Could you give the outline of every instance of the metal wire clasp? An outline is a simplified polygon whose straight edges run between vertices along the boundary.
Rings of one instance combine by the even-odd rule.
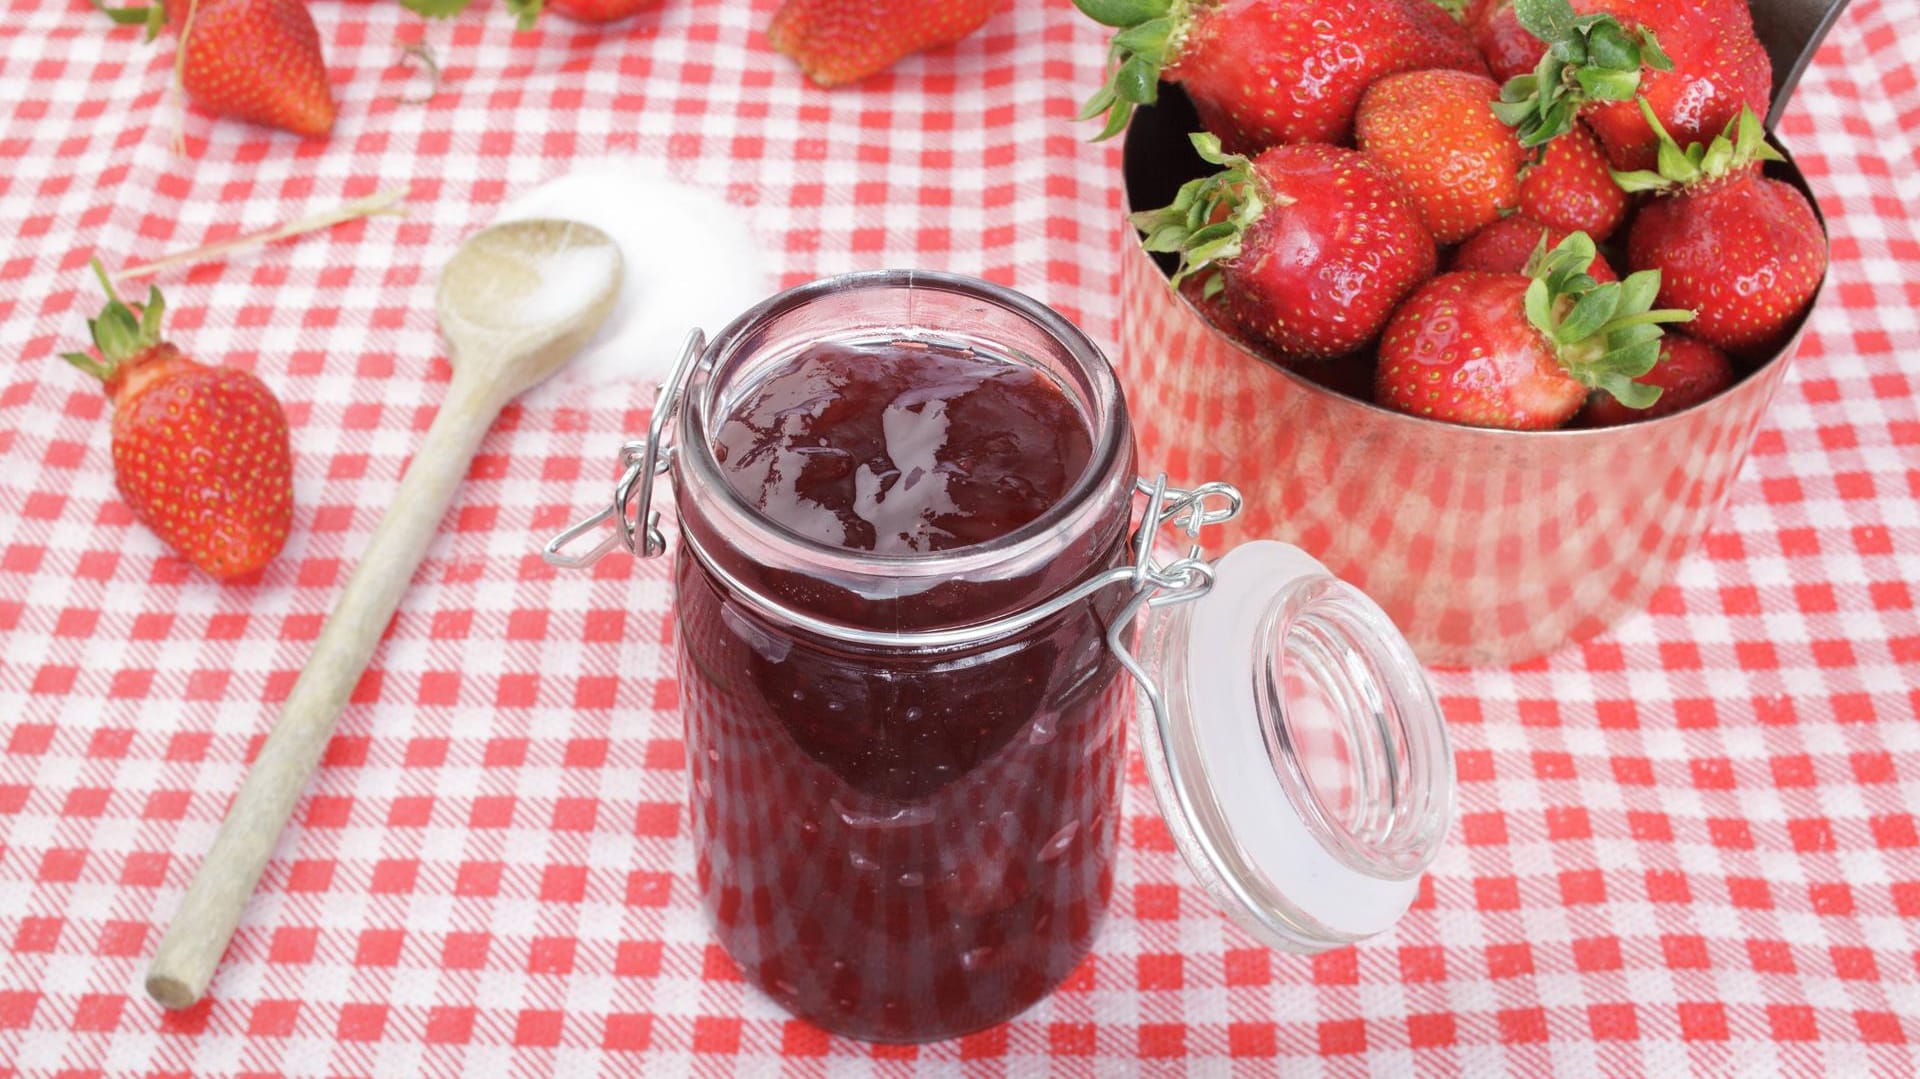
[[[705,334],[697,328],[689,333],[675,367],[658,395],[646,440],[625,442],[619,451],[623,471],[609,505],[590,517],[577,522],[550,540],[542,550],[542,558],[551,565],[572,569],[591,567],[622,542],[635,557],[651,558],[666,552],[666,540],[659,528],[660,513],[652,508],[656,478],[671,471],[675,448],[668,440],[669,425],[677,412],[686,387],[705,350]],[[583,554],[566,555],[565,548],[612,519],[619,526]]]
[[[1207,482],[1187,491],[1168,487],[1164,473],[1151,482],[1136,479],[1136,490],[1149,498],[1135,540],[1135,558],[1132,574],[1134,593],[1109,626],[1106,636],[1108,647],[1148,699],[1160,724],[1166,724],[1167,709],[1162,689],[1131,649],[1128,637],[1138,616],[1148,607],[1162,607],[1191,602],[1207,594],[1214,581],[1213,563],[1205,559],[1198,537],[1203,528],[1231,520],[1240,512],[1244,499],[1238,489],[1224,482]],[[1187,549],[1183,556],[1163,566],[1152,562],[1153,543],[1160,528],[1170,523],[1186,535]]]

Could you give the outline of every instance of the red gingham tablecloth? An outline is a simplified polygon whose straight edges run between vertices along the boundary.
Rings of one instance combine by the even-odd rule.
[[[1120,218],[1117,152],[1068,119],[1100,72],[1102,35],[1061,0],[1019,4],[974,38],[851,90],[818,91],[764,44],[772,1],[668,0],[662,11],[600,33],[552,17],[524,36],[496,4],[430,27],[392,5],[313,0],[342,112],[332,140],[313,144],[189,112],[183,156],[169,150],[168,57],[74,1],[9,0],[0,27],[0,975],[0,1074],[672,1075],[1916,1075],[1920,1060],[1920,373],[1920,227],[1920,17],[1906,0],[1856,0],[1813,66],[1781,128],[1829,215],[1834,257],[1828,294],[1719,526],[1649,610],[1602,638],[1517,669],[1436,673],[1459,751],[1459,822],[1414,911],[1382,939],[1312,959],[1268,953],[1216,915],[1180,863],[1134,762],[1114,909],[1093,957],[1053,997],[1010,1024],[951,1044],[884,1048],[826,1037],[748,989],[710,936],[694,895],[665,566],[614,557],[590,575],[556,575],[534,551],[569,514],[606,498],[616,443],[642,429],[650,399],[637,388],[566,387],[508,413],[490,438],[353,703],[220,971],[209,1004],[166,1015],[139,990],[145,961],[446,386],[431,306],[436,268],[507,196],[586,157],[639,152],[731,200],[764,237],[783,284],[855,268],[913,265],[978,273],[1034,293],[1111,342]],[[299,505],[292,541],[259,583],[221,587],[189,569],[132,520],[112,488],[103,397],[54,355],[80,340],[97,298],[84,263],[96,249],[116,266],[400,184],[411,184],[411,211],[167,278],[173,332],[200,355],[256,370],[289,403]],[[409,105],[401,44],[425,38],[445,68],[439,97]]]

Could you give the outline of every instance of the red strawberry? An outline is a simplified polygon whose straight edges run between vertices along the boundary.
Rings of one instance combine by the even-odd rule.
[[[1575,417],[1592,389],[1604,389],[1631,407],[1644,408],[1658,400],[1660,390],[1632,381],[1651,368],[1657,357],[1661,323],[1687,320],[1686,311],[1649,311],[1659,284],[1657,274],[1637,274],[1620,283],[1598,284],[1583,272],[1596,253],[1590,238],[1576,233],[1541,259],[1532,276],[1473,272],[1444,274],[1423,286],[1397,310],[1381,341],[1376,393],[1378,403],[1407,413],[1467,425],[1522,430],[1555,429]]]
[[[1659,358],[1654,367],[1637,381],[1662,390],[1659,401],[1642,411],[1626,407],[1608,393],[1594,393],[1579,415],[1579,425],[1591,427],[1618,426],[1674,413],[1714,397],[1734,383],[1734,370],[1726,355],[1709,345],[1682,334],[1669,334],[1662,339]]]
[[[1549,46],[1533,73],[1510,80],[1503,88],[1507,119],[1520,129],[1523,146],[1538,146],[1569,128],[1576,114],[1586,118],[1615,168],[1638,169],[1653,165],[1658,140],[1633,103],[1636,94],[1647,97],[1659,118],[1683,140],[1703,140],[1732,122],[1743,104],[1765,116],[1771,91],[1771,63],[1753,28],[1745,0],[1523,0],[1513,0],[1513,10],[1519,22]]]
[[[1777,348],[1817,292],[1828,264],[1827,240],[1811,204],[1795,186],[1763,176],[1757,163],[1782,157],[1767,144],[1757,115],[1745,109],[1729,130],[1706,147],[1697,143],[1682,152],[1653,117],[1648,119],[1663,141],[1660,172],[1617,175],[1628,189],[1675,192],[1649,203],[1638,215],[1628,235],[1628,262],[1633,268],[1659,270],[1662,275],[1661,302],[1696,310],[1698,316],[1689,333],[1738,356],[1764,356]]]
[[[64,357],[81,371],[100,379],[114,407],[111,442],[116,484],[134,513],[162,539],[211,576],[227,578],[258,570],[279,552],[289,533],[292,511],[291,465],[287,424],[279,402],[259,378],[235,368],[202,366],[159,337],[164,306],[159,290],[152,289],[138,316],[118,298],[97,259],[93,266],[110,299],[100,316],[88,323],[100,357],[70,352]]]
[[[1081,118],[1108,117],[1101,139],[1123,131],[1134,107],[1154,103],[1161,77],[1184,86],[1206,128],[1232,150],[1251,153],[1269,146],[1305,142],[1345,142],[1361,95],[1372,82],[1387,74],[1425,68],[1449,68],[1485,73],[1468,33],[1429,0],[1223,0],[1208,4],[1154,0],[1075,0],[1076,6],[1097,21],[1116,28],[1109,82],[1088,101]]]
[[[1502,83],[1533,71],[1545,50],[1545,45],[1521,24],[1510,0],[1503,0],[1496,4],[1489,5],[1478,22],[1471,24],[1476,44],[1493,77]]]
[[[1523,153],[1512,132],[1490,108],[1500,88],[1487,77],[1453,70],[1423,70],[1386,76],[1373,84],[1364,94],[1354,120],[1358,146],[1398,178],[1438,243],[1447,244],[1459,241],[1517,207]]]
[[[983,25],[994,12],[1005,6],[1003,0],[785,0],[768,26],[768,37],[774,49],[793,58],[812,80],[823,87],[855,82],[889,67],[909,54],[964,38]]]
[[[1223,154],[1217,137],[1196,133],[1191,139],[1203,158],[1225,169],[1185,185],[1171,206],[1133,215],[1149,250],[1181,253],[1182,266],[1174,281],[1215,268],[1205,294],[1223,293],[1231,319],[1244,332],[1294,358],[1335,357],[1358,350],[1373,339],[1403,296],[1434,273],[1437,255],[1433,239],[1388,172],[1361,152],[1320,144],[1270,148],[1255,158]]]
[[[1570,130],[1546,145],[1539,161],[1522,169],[1519,204],[1522,213],[1564,231],[1585,231],[1597,242],[1606,241],[1624,220],[1628,207],[1627,195],[1612,178],[1607,161],[1593,137],[1578,120]]]
[[[1625,8],[1622,18],[1656,35],[1661,48],[1671,60],[1671,71],[1649,70],[1638,89],[1660,120],[1682,144],[1707,140],[1733,123],[1744,106],[1765,118],[1772,93],[1771,59],[1756,35],[1746,0],[1588,0],[1595,9]],[[1616,169],[1642,169],[1654,166],[1659,138],[1632,100],[1599,102],[1583,113]]]
[[[663,0],[544,0],[544,7],[575,21],[590,24],[605,24],[622,20],[644,11],[659,7]]]
[[[336,115],[317,30],[302,0],[155,0],[149,8],[102,9],[117,23],[145,25],[150,40],[163,23],[175,32],[184,55],[179,64],[180,81],[189,98],[215,114],[230,116],[310,137],[329,134]]]
[[[1457,272],[1527,273],[1535,255],[1554,248],[1567,238],[1569,232],[1550,227],[1525,216],[1514,215],[1490,224],[1471,237],[1455,251],[1450,269]],[[1596,253],[1586,272],[1600,283],[1619,281],[1618,275],[1602,254]]]

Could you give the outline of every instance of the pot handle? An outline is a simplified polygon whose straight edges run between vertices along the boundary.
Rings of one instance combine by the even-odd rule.
[[[1769,53],[1773,76],[1773,95],[1766,124],[1770,134],[1794,92],[1801,77],[1829,31],[1847,5],[1847,0],[1752,0],[1751,7],[1756,33]]]

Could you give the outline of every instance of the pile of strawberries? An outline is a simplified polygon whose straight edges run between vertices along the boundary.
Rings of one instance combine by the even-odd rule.
[[[1763,175],[1763,163],[1780,159],[1763,135],[1772,71],[1744,0],[1471,0],[1446,6],[1427,0],[1074,0],[1084,13],[1115,29],[1110,77],[1083,114],[1106,117],[1105,137],[1123,131],[1134,108],[1154,104],[1162,79],[1183,87],[1206,127],[1192,142],[1218,172],[1189,182],[1170,206],[1134,215],[1148,250],[1179,254],[1175,283],[1219,326],[1295,370],[1403,412],[1460,424],[1521,430],[1620,424],[1686,409],[1733,384],[1741,366],[1776,353],[1816,293],[1826,268],[1826,240],[1811,205],[1796,187]],[[1621,278],[1608,252],[1631,271]]]

